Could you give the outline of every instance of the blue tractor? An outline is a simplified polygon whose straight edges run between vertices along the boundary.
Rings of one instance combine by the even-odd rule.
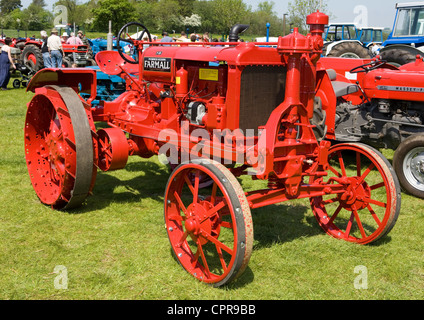
[[[99,107],[99,101],[112,101],[119,97],[123,93],[126,91],[126,85],[125,80],[118,76],[109,75],[101,71],[98,66],[92,66],[88,68],[96,70],[97,86],[96,98],[91,102],[91,107]],[[90,94],[86,94],[81,92],[80,94],[83,98],[87,100],[90,96]]]
[[[93,52],[93,53],[94,58],[96,54],[101,51],[106,51],[107,49],[107,40],[102,38],[98,38],[96,39],[88,39],[88,41],[91,47]],[[113,40],[113,50],[117,50],[116,41],[117,40]]]
[[[383,28],[365,27],[360,29],[353,23],[332,23],[326,27],[324,38],[325,44],[323,52],[324,55],[330,57],[353,58],[370,58],[374,55],[372,51],[371,47],[375,45],[380,45],[383,41]]]
[[[379,50],[381,58],[394,65],[399,66],[415,61],[417,55],[424,56],[424,2],[411,2],[407,3],[397,3],[396,6],[397,11],[392,31],[387,40],[382,44],[383,48]]]

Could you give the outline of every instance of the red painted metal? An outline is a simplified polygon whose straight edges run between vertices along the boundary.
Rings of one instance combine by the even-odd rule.
[[[329,163],[334,152],[327,141],[317,141],[310,120],[314,112],[315,97],[320,97],[325,109],[335,108],[337,98],[331,85],[331,80],[319,61],[323,45],[322,34],[329,17],[317,11],[307,18],[312,33],[304,37],[297,30],[273,44],[245,43],[206,44],[162,46],[158,42],[150,43],[134,40],[134,45],[139,49],[139,65],[126,64],[117,52],[100,52],[96,58],[101,70],[109,74],[119,75],[126,80],[126,92],[114,101],[103,101],[97,106],[91,108],[90,103],[95,95],[96,73],[79,69],[65,70],[51,69],[39,72],[27,88],[45,99],[52,99],[44,86],[58,84],[91,94],[91,98],[82,102],[94,121],[107,123],[111,127],[93,134],[99,144],[97,164],[102,171],[123,167],[129,154],[147,158],[159,154],[163,146],[180,164],[172,173],[165,192],[165,220],[172,248],[178,260],[187,271],[197,278],[217,286],[227,283],[240,275],[247,265],[252,250],[253,232],[250,210],[294,199],[310,198],[315,215],[321,217],[327,204],[323,198],[333,196],[348,210],[373,215],[368,207],[375,204],[373,196],[375,189],[385,189],[391,197],[399,191],[386,167],[378,172],[384,181],[383,185],[364,184],[359,169],[348,177],[342,175],[329,178],[333,170]],[[235,177],[247,174],[249,169],[253,179],[268,180],[268,188],[244,193]],[[382,235],[394,225],[393,218],[381,220],[382,228],[377,230],[368,243]],[[399,212],[400,198],[394,197],[384,203],[393,216]],[[243,129],[255,129],[254,137],[238,136],[242,123],[256,126]],[[378,168],[381,161],[378,154],[358,147]],[[203,190],[200,186],[201,177],[213,182],[211,189]],[[221,163],[230,164],[229,169],[211,160],[203,163],[193,159],[215,159],[219,157]],[[223,244],[221,236],[229,231],[231,244]],[[216,260],[212,263],[205,251],[212,247]],[[215,132],[230,131],[223,139],[215,139]],[[329,116],[328,128],[334,132],[334,117]],[[38,98],[31,103],[36,109],[40,102]],[[320,217],[320,223],[328,233],[325,223]],[[152,44],[148,49],[141,50],[145,44]]]

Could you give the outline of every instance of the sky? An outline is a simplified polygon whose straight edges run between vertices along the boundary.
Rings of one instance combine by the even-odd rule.
[[[354,22],[357,18],[360,24],[372,27],[385,27],[392,28],[396,11],[395,6],[397,2],[408,2],[407,0],[403,1],[395,0],[348,0],[324,0],[328,5],[330,11],[334,17],[330,22]],[[287,13],[287,7],[289,0],[267,0],[269,1],[273,1],[275,4],[274,8],[279,17],[283,17],[283,13]],[[258,4],[265,0],[243,0],[246,4],[251,5],[253,9],[256,9]],[[45,0],[49,10],[57,0]],[[20,0],[24,8],[28,6],[33,0]],[[360,14],[366,12],[368,15]],[[78,0],[82,3],[86,1]],[[355,13],[355,7],[357,10]],[[241,20],[240,23],[244,23]],[[368,19],[364,18],[367,16]]]

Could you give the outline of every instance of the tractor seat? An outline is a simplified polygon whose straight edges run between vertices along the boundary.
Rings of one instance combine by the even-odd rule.
[[[350,82],[339,81],[335,80],[337,79],[337,75],[336,71],[332,69],[327,69],[327,73],[329,77],[332,82],[333,89],[335,93],[336,97],[341,97],[346,95],[355,93],[359,91],[359,87],[355,84],[350,83]]]

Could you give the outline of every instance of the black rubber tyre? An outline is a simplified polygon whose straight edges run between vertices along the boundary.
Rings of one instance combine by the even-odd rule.
[[[95,60],[90,58],[88,59],[87,60],[87,66],[97,66],[97,64]]]
[[[327,112],[322,109],[322,103],[320,98],[316,96],[314,104],[314,112],[313,117],[311,120],[310,118],[311,124],[315,126],[313,129],[314,134],[317,140],[320,141],[326,137],[327,131],[326,119],[327,117],[326,113]]]
[[[381,52],[380,57],[381,55],[381,59],[387,61],[387,63],[391,64],[397,67],[410,63],[415,61],[416,57],[417,56],[405,50],[399,49],[390,49],[392,50],[388,50]]]
[[[27,66],[36,72],[43,68],[44,67],[44,63],[42,55],[41,49],[34,45],[28,45],[26,46],[25,46],[22,52],[22,56],[23,64]]]
[[[71,68],[72,66],[72,62],[69,57],[65,57],[64,59],[63,57],[62,63],[62,67],[67,68]]]
[[[13,82],[13,88],[18,89],[19,89],[21,85],[21,81],[19,79],[15,79]]]
[[[408,193],[419,198],[424,198],[424,134],[420,133],[411,136],[401,143],[395,152],[393,160],[393,166],[403,189]]]
[[[371,58],[371,56],[368,49],[364,48],[359,42],[343,42],[333,47],[329,54],[326,56],[330,57],[353,58],[361,58],[365,59],[367,58]]]

